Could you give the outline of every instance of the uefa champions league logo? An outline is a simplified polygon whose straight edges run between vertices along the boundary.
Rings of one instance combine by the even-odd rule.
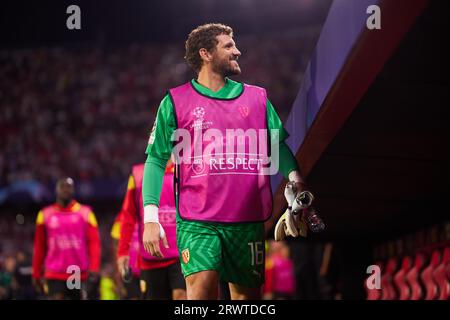
[[[192,113],[194,115],[195,119],[193,123],[194,124],[191,124],[190,128],[193,128],[195,130],[201,130],[210,128],[212,124],[212,121],[205,121],[205,108],[200,106],[196,107]]]
[[[196,121],[203,121],[205,113],[205,111],[203,107],[196,107],[193,112],[194,116],[196,117]]]
[[[193,170],[195,174],[199,175],[203,173],[205,170],[205,164],[203,160],[204,159],[195,159],[192,164],[192,170]]]

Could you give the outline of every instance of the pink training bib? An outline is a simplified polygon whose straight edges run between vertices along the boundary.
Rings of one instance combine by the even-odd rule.
[[[169,248],[165,248],[162,244],[160,247],[165,259],[169,259],[178,257],[178,251],[176,239],[176,214],[173,184],[174,177],[173,173],[166,172],[164,176],[158,214],[159,212],[159,220],[165,231],[168,242]],[[144,226],[143,219],[144,221],[144,214],[142,194],[142,184],[144,168],[143,164],[133,166],[132,172],[136,185],[136,193],[135,191],[136,201],[139,205],[138,207],[140,215],[139,227],[140,253],[145,260],[162,260],[152,256],[145,251],[142,241]]]
[[[67,268],[72,265],[78,266],[81,271],[88,271],[88,256],[87,233],[88,221],[89,215],[92,210],[89,206],[79,205],[78,211],[60,211],[54,204],[43,209],[44,219],[44,223],[46,228],[47,238],[47,253],[45,261],[45,267],[48,271],[64,273],[68,271]]]
[[[295,294],[295,277],[293,264],[291,260],[289,259],[277,256],[273,256],[272,260],[273,262],[273,267],[274,279],[273,290],[278,293],[291,294]]]
[[[170,91],[174,106],[178,129],[177,133],[178,137],[183,136],[178,143],[184,142],[187,133],[190,140],[190,147],[182,150],[177,170],[179,201],[178,207],[180,216],[184,219],[191,220],[231,223],[236,222],[255,222],[267,220],[271,216],[272,206],[272,195],[270,187],[270,176],[263,173],[263,168],[267,165],[268,155],[268,134],[266,114],[267,97],[265,89],[244,84],[243,93],[234,99],[227,100],[210,98],[202,95],[189,82]],[[176,141],[174,151],[178,147]]]

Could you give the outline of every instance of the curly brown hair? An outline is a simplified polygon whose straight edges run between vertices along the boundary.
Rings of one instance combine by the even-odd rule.
[[[203,62],[200,56],[199,51],[201,48],[205,48],[208,52],[213,52],[215,48],[218,43],[216,36],[224,34],[233,37],[233,32],[232,28],[226,25],[218,23],[209,23],[197,27],[197,28],[191,31],[185,44],[186,53],[184,58],[188,64],[197,74],[200,70]]]

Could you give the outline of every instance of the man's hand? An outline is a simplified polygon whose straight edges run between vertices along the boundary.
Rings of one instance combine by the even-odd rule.
[[[161,225],[157,222],[149,222],[144,224],[143,242],[145,250],[150,254],[155,257],[164,258],[164,257],[160,249],[159,243],[161,239],[165,248],[169,248],[166,236],[164,230]]]
[[[38,279],[34,278],[32,280],[32,284],[37,294],[41,295],[44,294],[44,289],[42,279]]]
[[[86,283],[85,290],[82,290],[82,300],[94,300],[99,299],[100,289],[99,290],[100,282],[100,276],[98,272],[96,271],[92,271],[92,270],[88,272],[88,277]]]
[[[129,263],[130,257],[128,256],[120,256],[117,260],[117,265],[119,273],[121,276],[122,280],[126,281],[125,280],[126,276],[129,271]]]
[[[290,175],[294,180],[288,182],[285,187],[284,194],[289,208],[286,211],[280,218],[275,226],[274,235],[275,240],[278,241],[282,240],[288,236],[297,237],[300,235],[306,237],[306,231],[305,224],[302,218],[303,218],[302,211],[306,208],[310,206],[314,198],[314,196],[308,191],[304,191],[304,184],[299,175],[298,172],[294,171]]]
[[[305,184],[298,171],[294,170],[289,173],[288,181],[289,180],[288,185],[289,183],[294,185],[295,193],[301,192],[305,190]]]
[[[306,190],[305,184],[298,171],[294,170],[289,173],[288,178],[288,182],[285,187],[284,192],[284,196],[277,193],[275,197],[274,203],[278,203],[276,210],[278,212],[273,212],[271,218],[264,223],[264,225],[266,236],[275,224],[275,234],[278,230],[278,237],[275,238],[283,238],[287,235],[284,232],[286,225],[286,219],[288,216],[288,214],[282,214],[280,218],[280,213],[283,209],[283,205],[281,205],[284,197],[287,201],[288,207],[292,207],[293,202],[295,199],[295,195],[298,193]],[[290,220],[293,217],[289,217]]]
[[[281,216],[277,223],[275,227],[274,233],[274,237],[275,241],[279,241],[289,236],[296,237],[300,236],[305,237],[307,236],[307,226],[303,220],[301,215],[293,215],[289,208],[285,213]]]

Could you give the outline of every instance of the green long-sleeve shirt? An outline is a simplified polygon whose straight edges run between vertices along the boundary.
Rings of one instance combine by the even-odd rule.
[[[162,187],[162,182],[166,164],[171,155],[173,144],[171,140],[173,132],[177,129],[173,106],[170,96],[167,94],[163,99],[160,104],[154,124],[150,135],[149,142],[146,150],[147,158],[144,171],[143,188],[143,198],[144,206],[151,204],[159,205],[159,200]],[[297,163],[292,153],[289,148],[284,142],[288,135],[272,104],[267,98],[267,119],[268,127],[272,141],[277,138],[279,143],[280,171],[286,178],[290,172],[297,169]],[[239,95],[243,89],[243,84],[227,78],[224,87],[215,92],[201,85],[195,80],[191,81],[194,87],[200,92],[205,95],[216,98],[220,98],[231,99]],[[277,136],[275,133],[277,129]]]

